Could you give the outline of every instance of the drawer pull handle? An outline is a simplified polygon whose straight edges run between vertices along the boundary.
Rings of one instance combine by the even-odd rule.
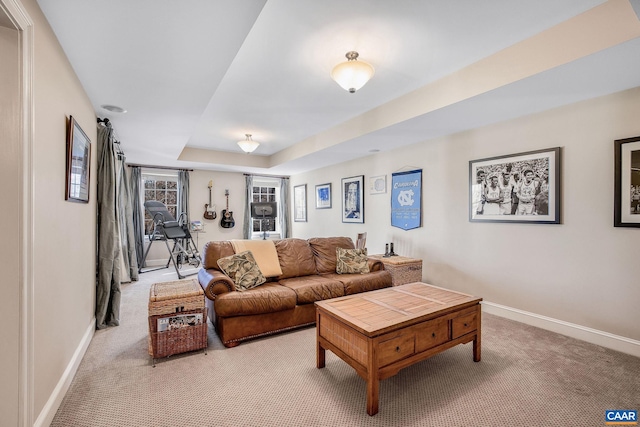
[[[466,323],[464,323],[464,327],[468,327],[468,324]]]
[[[434,333],[432,333],[432,338],[435,338],[436,336],[436,334]]]
[[[396,352],[400,352],[400,348],[398,345],[396,348]]]

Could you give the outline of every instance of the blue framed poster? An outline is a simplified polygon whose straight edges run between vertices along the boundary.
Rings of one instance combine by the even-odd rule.
[[[421,196],[422,178],[422,169],[412,171],[392,173],[391,200],[391,225],[406,230],[422,227],[422,200]]]

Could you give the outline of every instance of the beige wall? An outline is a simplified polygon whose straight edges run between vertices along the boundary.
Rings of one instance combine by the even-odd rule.
[[[1,137],[0,142],[0,182],[4,183],[0,188],[0,197],[2,208],[0,212],[0,224],[4,224],[2,242],[0,246],[0,270],[2,274],[0,289],[3,301],[12,302],[3,306],[3,326],[0,330],[0,342],[2,346],[0,353],[0,412],[2,416],[2,423],[9,425],[18,425],[18,392],[20,311],[19,313],[20,267],[18,258],[20,245],[20,205],[22,200],[19,185],[7,185],[11,183],[19,183],[18,177],[22,174],[20,166],[22,156],[19,137],[20,116],[19,111],[19,74],[18,31],[0,26],[0,81],[0,133]]]
[[[204,226],[204,232],[192,234],[200,252],[207,241],[218,240],[242,239],[245,191],[245,179],[243,174],[235,173],[195,170],[190,173],[190,196],[189,201],[190,221],[200,220]],[[169,258],[169,253],[164,242],[156,240],[149,251],[146,264],[149,267],[165,265]],[[220,226],[221,212],[226,206],[225,188],[229,190],[229,210],[232,211],[235,224],[234,228],[224,228]],[[209,192],[208,185],[212,179],[211,201],[215,208],[217,216],[215,220],[208,220],[203,217],[205,205],[209,203]]]
[[[33,158],[34,184],[34,260],[33,265],[34,291],[34,419],[39,416],[52,397],[82,340],[94,325],[95,277],[96,175],[96,117],[90,102],[58,42],[35,0],[22,0],[23,5],[34,23],[34,96],[35,126]],[[69,116],[74,117],[92,142],[90,181],[91,187],[89,204],[65,202],[65,173],[66,129]]]
[[[384,243],[394,241],[396,253],[424,259],[423,276],[427,282],[481,296],[487,301],[640,341],[640,311],[636,307],[640,299],[638,249],[640,230],[613,228],[613,140],[640,135],[640,87],[632,90],[449,136],[292,177],[291,185],[308,184],[308,223],[293,223],[293,235],[299,237],[346,235],[355,239],[357,232],[368,232],[367,246],[371,254],[384,252]],[[470,223],[468,219],[468,169],[470,160],[553,147],[563,147],[562,174],[562,225],[554,225]],[[390,193],[379,195],[365,194],[365,225],[341,223],[340,178],[365,174],[365,187],[370,176],[386,174],[389,186],[392,172],[420,167],[423,171],[423,228],[405,231],[390,226]],[[333,189],[333,209],[319,210],[314,209],[313,186],[331,181]]]
[[[190,173],[190,217],[191,221],[200,220],[204,225],[204,233],[197,235],[200,251],[205,242],[216,240],[242,239],[245,196],[245,179],[243,174],[239,173],[216,172],[196,170]],[[225,188],[229,190],[229,209],[233,214],[235,224],[234,228],[224,228],[220,226],[221,212],[226,206]],[[213,180],[212,195],[212,204],[216,206],[217,216],[215,220],[207,220],[203,218],[205,204],[209,202],[209,194],[208,185],[210,180]]]

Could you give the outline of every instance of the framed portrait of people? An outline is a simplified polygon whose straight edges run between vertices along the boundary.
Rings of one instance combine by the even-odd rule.
[[[640,228],[640,136],[631,138],[616,140],[614,148],[615,176],[614,221],[614,227],[636,227]]]
[[[560,147],[546,149],[469,161],[469,221],[474,222],[505,222],[547,224],[560,224],[560,170],[561,151]]]

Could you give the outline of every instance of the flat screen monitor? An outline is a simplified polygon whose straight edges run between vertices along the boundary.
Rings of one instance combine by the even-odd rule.
[[[251,204],[251,214],[252,218],[260,219],[263,218],[275,218],[277,215],[277,202],[255,202]]]

